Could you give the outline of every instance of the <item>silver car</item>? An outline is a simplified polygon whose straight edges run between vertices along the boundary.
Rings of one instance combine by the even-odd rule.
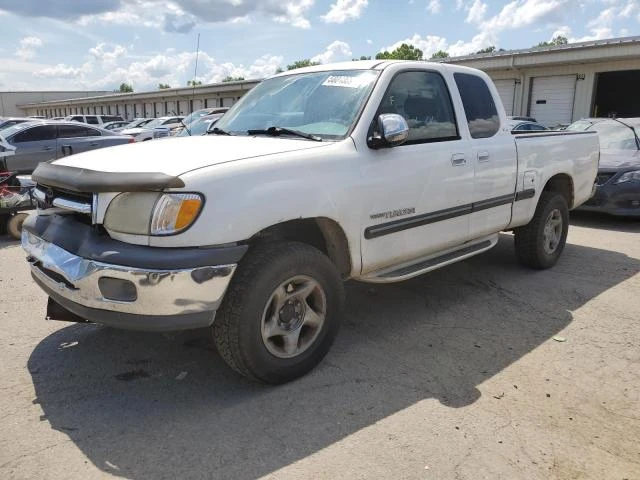
[[[0,165],[0,170],[5,169],[9,171],[25,174],[31,173],[39,163],[90,150],[128,143],[132,143],[131,137],[122,135],[93,126],[76,122],[56,121],[38,121],[17,124],[1,131],[0,135],[7,143],[15,148],[15,154],[4,160],[5,165]]]

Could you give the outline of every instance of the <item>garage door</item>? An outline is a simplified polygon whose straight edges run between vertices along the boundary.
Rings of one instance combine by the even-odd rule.
[[[507,80],[495,80],[494,83],[497,89],[505,110],[507,116],[513,115],[513,108],[515,89],[515,80],[511,79]]]
[[[560,124],[570,124],[572,119],[573,106],[576,80],[576,75],[570,75],[566,76],[560,76],[538,77],[533,79],[530,108],[530,116],[534,117],[539,122],[548,126],[554,126]]]

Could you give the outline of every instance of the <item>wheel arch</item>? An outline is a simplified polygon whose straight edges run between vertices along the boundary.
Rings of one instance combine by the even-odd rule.
[[[574,201],[574,186],[572,177],[565,173],[560,173],[551,177],[546,183],[542,191],[544,191],[560,193],[565,199],[570,210],[573,207]]]
[[[349,277],[353,267],[348,240],[343,228],[335,220],[325,217],[315,217],[313,218],[302,218],[285,221],[266,227],[251,237],[247,243],[252,244],[261,242],[285,240],[290,241],[297,241],[315,247],[329,257],[336,267],[343,278]]]

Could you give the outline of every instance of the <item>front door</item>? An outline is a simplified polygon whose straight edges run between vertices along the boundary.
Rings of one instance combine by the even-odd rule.
[[[382,100],[378,113],[397,113],[405,118],[410,128],[409,139],[405,144],[394,148],[373,150],[363,168],[363,176],[365,187],[365,204],[362,232],[362,252],[363,274],[392,265],[397,265],[459,245],[469,239],[469,216],[473,193],[474,165],[468,140],[461,139],[446,81],[438,72],[421,71],[402,71],[396,74]]]

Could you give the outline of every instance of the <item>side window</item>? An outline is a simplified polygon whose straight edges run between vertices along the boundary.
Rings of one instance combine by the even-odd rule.
[[[447,86],[440,74],[434,72],[416,71],[409,71],[397,74],[389,86],[381,102],[378,114],[387,113],[394,113],[402,115],[405,119],[410,129],[407,144],[451,140],[460,138],[458,131],[453,107]]]
[[[96,136],[101,136],[102,134],[100,131],[93,128],[88,127],[84,127],[85,131],[85,136],[91,137]]]
[[[87,116],[86,119],[86,123],[91,124],[99,124],[98,118],[95,116]]]
[[[539,125],[535,124],[530,124],[529,126],[531,131],[544,131],[545,129],[545,128]]]
[[[87,128],[81,125],[58,125],[58,138],[72,138],[83,137],[87,136]]]
[[[71,119],[71,121],[80,122],[84,122],[84,120],[82,116],[73,116]]]
[[[472,138],[486,138],[491,137],[497,133],[499,129],[499,119],[496,106],[488,86],[482,78],[476,75],[460,73],[455,73],[454,77],[460,93]]]
[[[56,137],[56,127],[49,125],[42,126],[38,126],[24,130],[16,134],[11,140],[12,143],[19,143],[35,141],[54,140]]]

